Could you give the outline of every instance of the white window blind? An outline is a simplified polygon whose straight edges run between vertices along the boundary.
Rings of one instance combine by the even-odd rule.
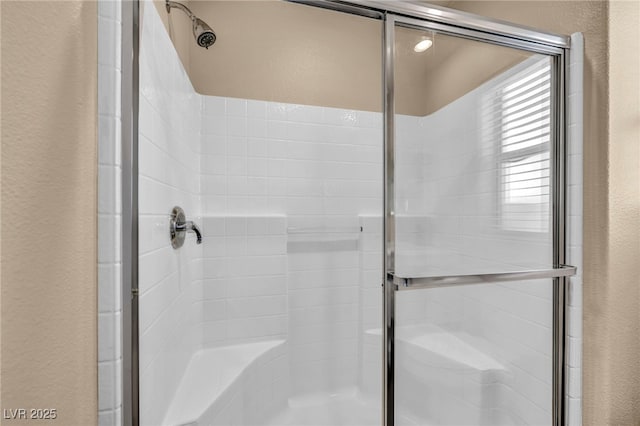
[[[498,152],[500,180],[499,196],[500,212],[500,222],[502,229],[512,231],[537,232],[548,232],[550,223],[550,147],[551,125],[551,70],[550,61],[545,58],[526,67],[499,86],[494,98],[493,116],[490,120]]]

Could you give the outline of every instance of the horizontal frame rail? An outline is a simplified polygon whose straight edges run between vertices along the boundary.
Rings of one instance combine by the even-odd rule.
[[[479,274],[444,276],[414,277],[400,277],[389,272],[388,279],[394,283],[396,291],[436,288],[476,284],[481,284],[505,282],[564,277],[572,276],[576,274],[576,267],[569,265],[562,265],[557,268],[534,270]]]

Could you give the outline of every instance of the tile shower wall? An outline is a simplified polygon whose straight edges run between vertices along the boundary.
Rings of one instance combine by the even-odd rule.
[[[174,206],[182,206],[188,219],[200,224],[200,163],[199,159],[201,98],[195,92],[152,3],[145,2],[141,39],[140,63],[139,144],[139,271],[140,309],[139,318],[140,340],[140,407],[142,424],[160,424],[164,415],[162,407],[167,407],[193,353],[201,347],[202,325],[202,246],[196,245],[194,234],[188,234],[183,247],[176,250],[171,247],[169,236],[169,215]]]
[[[353,219],[359,212],[379,212],[381,195],[380,166],[382,159],[382,122],[380,113],[267,102],[232,98],[205,96],[203,100],[202,147],[202,189],[204,209],[208,214],[251,214],[262,212],[285,214],[294,219],[290,226],[322,225],[324,217]]]
[[[220,247],[211,249],[215,256],[205,258],[205,295],[212,294],[215,299],[205,301],[206,306],[215,306],[218,317],[205,324],[205,343],[217,345],[236,342],[238,338],[223,329],[230,322],[229,294],[225,305],[220,299],[237,284],[242,284],[246,295],[255,296],[252,301],[239,299],[235,302],[267,309],[261,325],[243,338],[267,338],[285,332],[289,341],[292,390],[294,394],[328,391],[357,384],[359,345],[358,329],[360,296],[360,214],[379,213],[382,208],[382,122],[380,113],[205,96],[203,101],[202,146],[202,183],[203,207],[206,214],[220,217],[205,219],[210,223],[223,221],[240,223],[234,235],[220,225]],[[249,230],[252,223],[265,225],[279,217],[287,228],[277,227],[278,232],[260,236]],[[271,274],[262,278],[242,276],[256,260],[262,261]],[[259,318],[256,312],[245,311],[243,323],[248,326]],[[224,278],[219,274],[236,274],[239,278]],[[255,250],[268,250],[261,254]]]
[[[582,290],[583,264],[582,260],[583,206],[582,198],[583,190],[583,94],[584,42],[582,34],[576,33],[571,36],[571,44],[572,48],[568,59],[570,65],[568,91],[569,95],[568,108],[568,145],[567,149],[568,155],[567,167],[568,187],[567,213],[569,218],[567,237],[568,244],[567,263],[577,267],[577,275],[569,279],[568,306],[568,328],[567,333],[568,355],[568,380],[569,384],[567,406],[569,425],[582,425]]]
[[[121,339],[121,259],[120,255],[121,221],[121,202],[120,179],[121,174],[120,135],[121,116],[120,111],[121,51],[121,1],[99,0],[98,5],[98,157],[98,324],[99,331],[98,349],[98,376],[99,388],[98,421],[100,426],[115,426],[121,424],[122,411],[121,372],[122,362]]]
[[[358,382],[361,393],[380,401],[382,386],[382,372],[381,341],[376,334],[371,334],[371,330],[381,330],[382,322],[382,291],[381,280],[383,276],[382,250],[383,240],[383,223],[381,215],[361,215],[360,220],[363,231],[360,249],[360,326],[359,333],[360,365]]]
[[[204,216],[203,221],[204,228],[202,309],[203,315],[203,346],[208,347],[223,346],[268,339],[286,339],[288,314],[287,310],[286,255],[286,217],[279,215],[249,216]]]

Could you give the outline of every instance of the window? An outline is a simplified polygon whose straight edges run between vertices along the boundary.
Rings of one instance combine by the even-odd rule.
[[[497,88],[493,113],[493,130],[498,151],[500,181],[499,196],[501,229],[511,231],[536,232],[541,233],[549,231],[550,219],[550,172],[551,103],[551,68],[549,58],[544,58],[531,64],[530,60],[524,63],[525,67]]]

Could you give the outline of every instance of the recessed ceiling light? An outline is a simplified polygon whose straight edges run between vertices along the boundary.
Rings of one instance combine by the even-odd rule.
[[[420,53],[425,51],[431,47],[433,43],[431,39],[424,39],[416,44],[414,48],[414,52]]]

